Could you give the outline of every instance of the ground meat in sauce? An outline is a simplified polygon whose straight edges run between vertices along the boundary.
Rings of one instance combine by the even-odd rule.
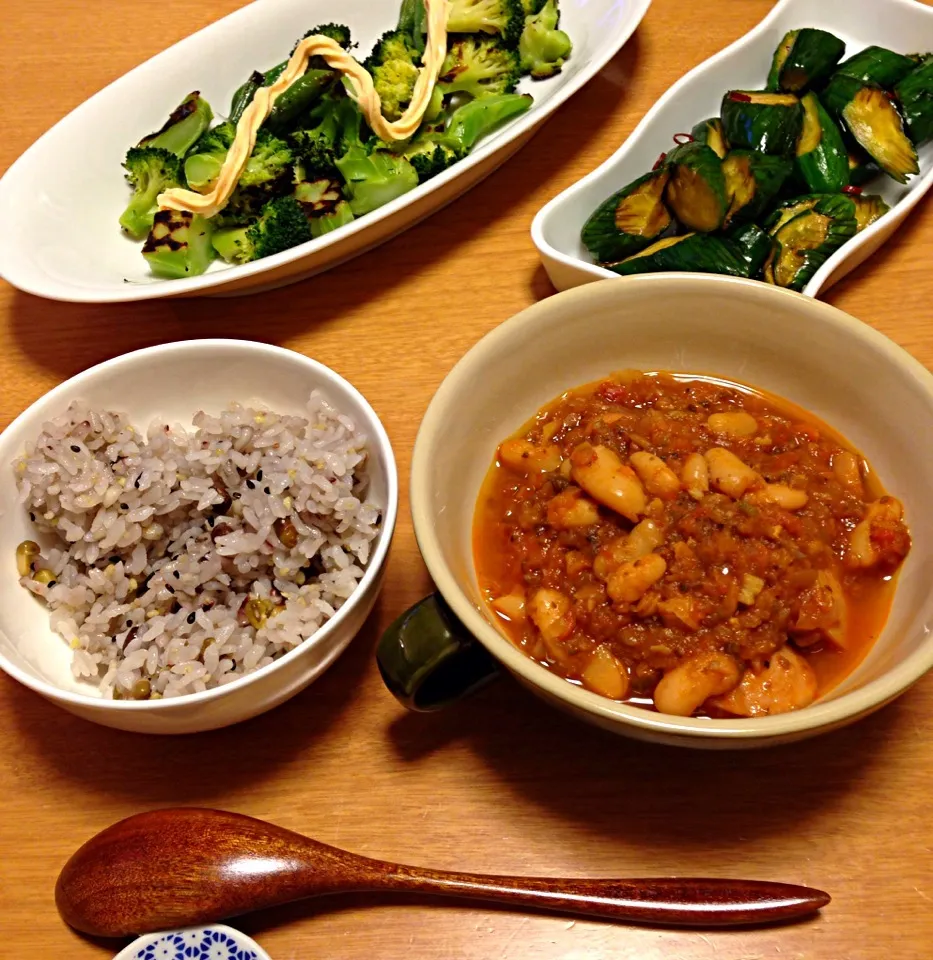
[[[708,378],[627,372],[567,393],[544,409],[526,429],[502,444],[477,508],[475,548],[479,581],[515,643],[550,669],[601,694],[684,715],[759,715],[803,707],[840,674],[840,663],[853,668],[879,631],[891,602],[892,576],[911,547],[899,502],[884,495],[863,459],[825,425],[784,401]]]

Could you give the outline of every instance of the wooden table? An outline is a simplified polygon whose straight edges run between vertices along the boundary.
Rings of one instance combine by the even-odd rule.
[[[727,933],[662,931],[466,907],[347,898],[284,909],[241,921],[276,959],[573,958],[591,957],[869,960],[929,956],[933,931],[933,676],[920,683],[902,699],[851,729],[796,746],[743,755],[693,753],[639,745],[569,720],[508,681],[437,717],[407,715],[384,690],[372,657],[379,630],[430,587],[412,535],[405,495],[380,606],[349,650],[319,682],[274,712],[238,727],[195,737],[159,739],[119,733],[72,718],[4,676],[0,677],[0,925],[3,957],[105,957],[117,949],[77,937],[59,921],[51,898],[55,876],[68,855],[90,835],[119,818],[154,807],[180,804],[216,806],[252,814],[366,854],[442,867],[549,875],[730,874],[805,882],[829,890],[836,900],[818,920],[787,928]],[[771,0],[656,0],[641,28],[614,62],[555,116],[527,148],[465,198],[370,255],[320,277],[258,298],[158,302],[100,307],[45,302],[0,285],[0,426],[57,383],[98,361],[150,344],[203,336],[253,337],[305,352],[330,365],[362,389],[383,417],[398,455],[403,491],[416,427],[435,388],[462,353],[497,323],[552,292],[529,238],[529,221],[542,204],[609,156],[661,93],[684,72],[751,28],[771,8]],[[238,0],[120,4],[104,0],[8,0],[1,20],[0,171],[63,114],[144,58],[239,6]],[[826,296],[829,301],[873,325],[933,367],[933,329],[927,321],[933,281],[929,258],[933,229],[927,200],[880,254]]]

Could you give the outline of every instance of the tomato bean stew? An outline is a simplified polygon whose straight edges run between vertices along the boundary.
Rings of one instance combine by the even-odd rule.
[[[479,584],[507,634],[527,655],[570,681],[602,695],[679,716],[742,717],[786,712],[806,706],[856,667],[882,629],[892,601],[895,574],[912,546],[899,500],[885,494],[865,459],[824,423],[790,403],[741,384],[698,375],[625,371],[562,395],[499,447],[476,508],[474,548]]]

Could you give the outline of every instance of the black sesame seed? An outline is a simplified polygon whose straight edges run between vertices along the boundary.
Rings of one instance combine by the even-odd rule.
[[[121,559],[118,555],[114,555],[109,558],[109,562],[114,564],[119,563]]]
[[[47,589],[51,589],[57,585],[57,581],[53,580],[48,583],[47,588]]]
[[[120,505],[120,509],[125,511],[129,509],[129,505],[121,502]]]
[[[260,483],[263,479],[263,472],[261,468],[257,473],[256,480]]]
[[[176,599],[173,603],[170,610],[171,615],[177,613],[181,609],[180,605]]]
[[[255,489],[255,483],[251,480],[248,479],[246,482],[247,487],[251,490]]]
[[[173,577],[176,579],[180,579],[180,574],[178,570],[174,570],[176,571],[173,571]]]
[[[31,512],[29,514],[31,522],[35,522],[36,518],[35,513]]]
[[[207,522],[210,528],[213,528],[216,521],[216,518],[212,515],[207,518]]]
[[[125,622],[126,627],[128,628],[132,626],[133,622],[132,620],[128,619]]]
[[[271,495],[271,490],[269,486],[264,487],[264,493],[267,495]]]
[[[196,612],[191,612],[187,618],[187,624],[194,624],[196,619]]]
[[[170,594],[174,595],[175,593],[175,589],[170,585],[166,585],[165,588]]]
[[[79,453],[80,451],[80,446],[73,444],[70,448],[72,452]]]
[[[242,495],[242,494],[238,492],[233,492],[231,496],[233,500],[237,500],[241,499]]]
[[[141,480],[141,475],[138,475],[134,482],[134,487],[135,489],[139,489]]]

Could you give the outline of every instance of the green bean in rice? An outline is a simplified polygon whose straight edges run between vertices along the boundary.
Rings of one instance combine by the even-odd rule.
[[[45,423],[41,435],[14,464],[21,502],[30,515],[41,550],[22,549],[32,569],[19,582],[49,605],[51,625],[72,647],[74,676],[96,683],[105,695],[124,700],[172,697],[217,687],[266,666],[311,636],[352,594],[363,575],[383,510],[370,496],[366,439],[353,422],[315,391],[305,417],[282,415],[261,407],[233,404],[217,418],[200,411],[193,418],[194,431],[155,420],[144,437],[124,415],[73,403],[63,415]]]

